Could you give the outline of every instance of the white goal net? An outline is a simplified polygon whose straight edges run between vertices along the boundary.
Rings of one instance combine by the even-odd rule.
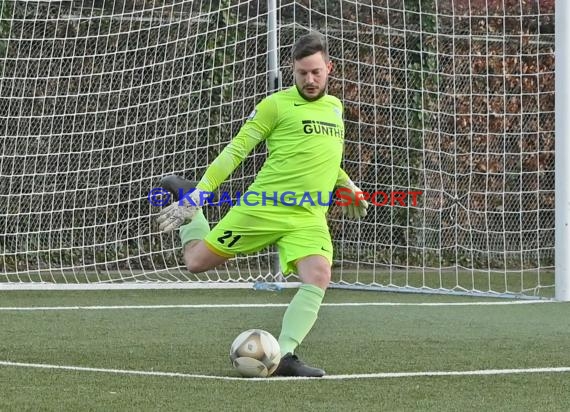
[[[554,0],[361,0],[276,0],[277,27],[271,27],[266,1],[210,0],[74,0],[68,1],[2,1],[0,40],[0,288],[60,285],[154,285],[240,284],[262,279],[280,279],[273,249],[231,260],[224,267],[199,275],[188,274],[182,262],[178,235],[159,234],[156,222],[157,209],[146,198],[162,176],[175,173],[196,180],[238,130],[257,102],[271,92],[268,33],[276,32],[283,87],[291,85],[290,50],[296,38],[314,28],[327,35],[335,67],[328,90],[345,102],[347,130],[344,169],[366,192],[418,192],[417,198],[407,195],[384,206],[373,206],[362,222],[344,221],[338,207],[331,209],[329,219],[335,247],[334,286],[430,292],[529,296],[551,294],[554,282]],[[265,148],[259,146],[220,189],[232,193],[245,190],[265,159]],[[207,218],[214,225],[228,208],[207,207]]]

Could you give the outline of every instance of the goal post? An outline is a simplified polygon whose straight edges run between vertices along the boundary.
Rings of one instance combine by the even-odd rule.
[[[329,92],[344,101],[346,126],[344,168],[363,190],[377,195],[367,217],[357,223],[343,219],[339,206],[330,208],[329,221],[334,246],[333,287],[527,298],[554,297],[568,301],[568,266],[562,258],[567,235],[562,225],[567,215],[559,195],[567,172],[559,157],[555,167],[555,149],[567,151],[561,139],[555,139],[554,0],[455,0],[451,2],[424,1],[290,0],[244,1],[218,0],[118,0],[106,2],[32,2],[15,0],[2,2],[0,33],[0,221],[0,290],[18,288],[249,287],[256,281],[279,281],[283,287],[299,284],[295,275],[285,280],[276,269],[274,248],[232,259],[225,266],[199,275],[185,271],[177,234],[161,234],[155,221],[159,208],[150,204],[148,195],[165,174],[179,174],[195,181],[237,132],[257,102],[277,88],[291,86],[290,53],[295,39],[313,29],[328,35],[333,63]],[[267,156],[261,144],[219,189],[232,195],[246,190]],[[211,225],[229,210],[227,206],[204,208]],[[566,129],[564,114],[556,116],[556,129]],[[556,78],[556,89],[565,88],[562,76]]]
[[[570,301],[570,253],[568,253],[568,245],[570,245],[570,194],[567,187],[567,182],[570,182],[570,162],[564,161],[570,157],[570,141],[566,138],[567,132],[570,128],[570,111],[568,102],[570,94],[570,82],[567,74],[570,70],[570,60],[567,53],[561,52],[570,41],[570,32],[566,23],[570,17],[570,4],[562,0],[557,0],[555,5],[556,13],[555,23],[557,28],[556,33],[555,46],[557,51],[556,58],[557,71],[555,92],[556,121],[555,125],[557,138],[555,142],[556,160],[555,164],[556,174],[555,192],[556,196],[556,232],[555,237],[556,271],[555,296],[557,300]]]

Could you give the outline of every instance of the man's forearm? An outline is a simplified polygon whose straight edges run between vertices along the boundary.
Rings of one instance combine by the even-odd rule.
[[[251,151],[261,140],[261,136],[257,136],[252,132],[241,131],[224,149],[209,166],[197,186],[200,191],[207,192],[213,192],[225,181],[236,168],[248,155]]]

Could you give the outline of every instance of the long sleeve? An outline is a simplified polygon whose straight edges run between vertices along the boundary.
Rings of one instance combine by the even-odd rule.
[[[351,180],[347,173],[341,168],[339,168],[339,171],[337,179],[335,186],[336,187],[342,186],[346,186]]]
[[[212,192],[217,189],[249,154],[254,147],[269,136],[277,121],[277,108],[270,96],[262,100],[256,107],[238,133],[209,166],[204,175],[196,187],[203,191]]]

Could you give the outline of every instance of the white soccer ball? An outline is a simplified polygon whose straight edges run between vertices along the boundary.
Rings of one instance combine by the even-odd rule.
[[[268,377],[275,371],[281,359],[280,348],[278,342],[273,335],[266,331],[258,329],[250,329],[239,334],[233,342],[230,348],[230,360],[237,371],[244,377]]]

